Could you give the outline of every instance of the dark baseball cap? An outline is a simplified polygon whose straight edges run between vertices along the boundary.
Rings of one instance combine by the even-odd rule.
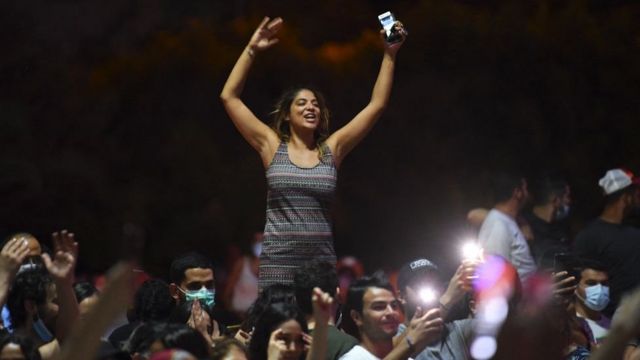
[[[399,291],[404,291],[405,287],[412,283],[416,279],[422,276],[427,275],[434,275],[438,276],[440,275],[438,267],[432,262],[424,258],[419,258],[421,259],[416,259],[403,265],[399,271],[397,282]]]

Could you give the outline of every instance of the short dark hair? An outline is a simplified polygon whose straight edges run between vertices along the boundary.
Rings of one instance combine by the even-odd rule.
[[[48,288],[53,284],[52,279],[48,272],[44,269],[38,267],[33,269],[28,270],[18,273],[13,283],[7,299],[7,306],[11,316],[12,325],[15,329],[25,324],[27,319],[27,314],[23,303],[28,300],[32,301],[37,305],[43,305],[46,301]]]
[[[307,332],[307,324],[303,314],[296,305],[287,303],[274,303],[269,305],[261,315],[256,324],[249,346],[250,359],[255,360],[267,360],[267,349],[271,333],[282,323],[289,320],[296,320],[302,328],[303,332]]]
[[[561,197],[565,195],[567,189],[568,183],[562,179],[548,176],[544,176],[535,180],[532,184],[533,206],[540,206],[548,204],[553,196]]]
[[[311,299],[314,287],[317,287],[334,297],[339,284],[335,266],[329,262],[317,260],[313,260],[304,264],[296,269],[294,275],[294,285],[296,301],[300,310],[307,315],[312,314],[313,310]]]
[[[491,180],[491,188],[493,196],[494,203],[499,203],[507,201],[512,197],[514,190],[522,186],[522,181],[524,177],[513,173],[505,172],[500,172],[495,174],[494,174]]]
[[[137,289],[134,299],[134,320],[143,321],[162,321],[168,319],[175,306],[175,301],[172,297],[167,283],[159,279],[148,279]]]
[[[385,274],[381,271],[378,271],[370,276],[365,276],[352,282],[349,288],[346,307],[347,307],[347,315],[352,309],[359,313],[362,313],[363,307],[363,298],[366,292],[370,288],[379,288],[386,289],[393,293],[394,292],[393,288]]]
[[[5,333],[0,336],[0,353],[6,345],[10,344],[14,344],[18,345],[26,360],[40,360],[42,359],[37,346],[34,341],[27,337],[21,336],[14,333]]]
[[[213,270],[213,266],[210,260],[204,256],[198,253],[194,252],[190,252],[179,257],[174,260],[173,261],[170,268],[170,281],[173,283],[178,284],[182,282],[185,278],[185,272],[190,269],[197,268],[209,269]]]
[[[77,302],[79,303],[85,299],[99,293],[97,289],[92,283],[84,281],[74,284],[73,288]]]
[[[590,269],[603,272],[608,272],[608,267],[603,263],[595,259],[587,258],[578,259],[578,270],[574,276],[576,277],[576,281],[579,282],[581,281],[582,273],[585,270]]]

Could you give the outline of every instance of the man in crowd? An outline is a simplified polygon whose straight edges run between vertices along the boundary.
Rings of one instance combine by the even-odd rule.
[[[190,252],[175,259],[172,263],[170,269],[170,281],[169,288],[172,296],[175,300],[177,305],[179,305],[186,301],[198,300],[201,306],[206,307],[213,311],[215,304],[215,280],[212,262],[202,255],[194,252]],[[213,320],[214,325],[213,336],[219,336],[225,331],[217,320]]]
[[[601,261],[607,269],[611,288],[611,301],[604,313],[611,316],[622,296],[640,284],[640,278],[637,267],[640,262],[640,229],[622,224],[625,218],[638,204],[638,186],[640,180],[632,174],[621,169],[611,169],[598,182],[604,193],[604,207],[600,216],[591,223],[578,234],[575,244],[575,252],[578,257]]]
[[[570,251],[570,246],[569,237],[565,219],[569,216],[571,198],[570,197],[570,187],[565,181],[548,177],[544,177],[534,182],[533,187],[533,207],[528,211],[524,211],[522,216],[527,223],[533,236],[531,245],[532,254],[540,266],[540,259],[544,258],[547,254],[564,253]]]
[[[339,286],[337,274],[335,266],[327,262],[314,260],[299,267],[294,274],[294,286],[297,305],[304,314],[306,318],[309,330],[313,330],[315,326],[315,321],[313,316],[312,297],[313,290],[316,286],[335,299],[338,299],[337,295]],[[339,330],[335,327],[335,320],[332,316],[329,320],[328,335],[327,359],[338,359],[359,343],[354,337]],[[339,304],[337,300],[333,302],[333,308],[330,314],[335,314]]]
[[[516,221],[518,214],[527,202],[528,198],[527,182],[524,178],[510,174],[502,173],[493,177],[493,193],[495,201],[495,205],[484,220],[479,232],[478,239],[480,244],[488,254],[495,254],[503,257],[515,266],[520,277],[524,281],[537,270],[526,239]]]
[[[441,308],[441,313],[446,313],[451,307],[464,298],[465,294],[471,289],[471,276],[474,268],[473,264],[462,264],[452,279],[446,292],[439,297],[439,293],[444,289],[437,266],[427,259],[417,259],[406,264],[400,269],[398,279],[398,297],[404,306],[406,317],[405,324],[400,326],[399,332],[403,332],[409,324],[409,321],[419,309]],[[417,355],[415,359],[470,359],[469,349],[473,328],[471,319],[465,319],[451,322],[446,324],[441,336],[433,343],[428,345],[422,352]]]
[[[609,302],[609,292],[608,275],[604,266],[597,261],[589,260],[583,260],[581,269],[579,276],[578,286],[575,292],[575,305],[576,315],[586,320],[597,344],[601,344],[607,334],[610,327],[611,320],[600,312],[605,309]]]
[[[346,360],[357,359],[406,359],[413,356],[423,350],[425,346],[439,338],[442,331],[442,322],[439,309],[433,309],[426,312],[422,310],[417,311],[403,335],[399,338],[394,348],[394,339],[401,319],[400,304],[394,295],[393,288],[382,274],[377,273],[371,276],[366,276],[353,282],[349,290],[347,301],[347,309],[351,318],[355,323],[359,332],[360,344],[355,346],[340,359]]]

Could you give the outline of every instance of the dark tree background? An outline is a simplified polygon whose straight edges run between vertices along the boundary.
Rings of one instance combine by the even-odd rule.
[[[286,21],[279,46],[258,56],[243,98],[265,121],[275,99],[288,86],[311,83],[324,91],[333,113],[333,129],[341,126],[367,103],[383,51],[377,33],[377,14],[390,9],[405,23],[411,35],[400,53],[391,104],[368,138],[350,155],[342,168],[335,212],[336,247],[339,254],[356,254],[369,268],[392,267],[421,253],[441,263],[454,263],[459,242],[467,232],[464,217],[470,207],[489,206],[485,183],[492,170],[516,167],[530,175],[546,172],[563,173],[572,184],[575,203],[574,222],[580,225],[598,212],[597,179],[614,166],[639,169],[640,59],[640,5],[632,1],[484,1],[456,0],[350,1],[150,0],[25,0],[0,2],[0,145],[1,236],[25,229],[46,240],[49,232],[62,228],[74,229],[81,243],[83,270],[100,272],[133,246],[129,242],[144,238],[143,263],[151,272],[163,274],[172,256],[196,248],[223,263],[228,244],[246,244],[250,233],[263,228],[266,191],[260,159],[235,130],[217,98],[230,69],[263,15],[282,16]]]

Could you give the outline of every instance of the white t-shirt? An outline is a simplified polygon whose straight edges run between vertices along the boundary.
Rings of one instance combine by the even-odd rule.
[[[524,281],[536,271],[536,265],[532,256],[527,241],[514,219],[507,215],[493,208],[488,214],[481,227],[478,237],[480,245],[484,248],[485,253],[499,255],[511,262],[516,268],[521,280]]]
[[[363,347],[359,345],[356,345],[349,351],[339,358],[339,360],[379,360],[381,359],[372,354],[367,350]]]
[[[605,316],[601,314],[600,320],[596,321],[587,318],[583,318],[587,323],[592,333],[597,344],[601,344],[606,337],[610,328],[611,320]],[[576,313],[577,317],[581,317],[580,315]]]

